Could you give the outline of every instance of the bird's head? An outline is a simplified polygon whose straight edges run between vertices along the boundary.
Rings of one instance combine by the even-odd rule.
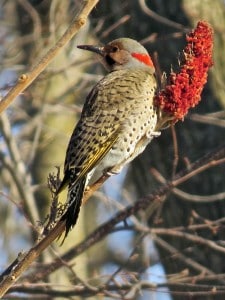
[[[77,46],[78,48],[94,52],[100,55],[103,59],[103,63],[109,71],[111,71],[132,68],[151,68],[154,73],[154,66],[151,58],[146,49],[139,43],[135,40],[128,38],[119,38],[103,46],[83,45]]]

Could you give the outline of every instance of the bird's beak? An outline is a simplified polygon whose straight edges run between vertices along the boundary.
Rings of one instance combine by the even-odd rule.
[[[93,52],[98,54],[102,56],[106,55],[105,54],[104,47],[95,46],[91,45],[78,45],[77,48]]]

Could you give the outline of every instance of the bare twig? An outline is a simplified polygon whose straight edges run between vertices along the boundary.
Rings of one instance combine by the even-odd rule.
[[[30,3],[29,1],[25,0],[18,0],[19,3],[30,16],[33,22],[33,25],[34,31],[32,35],[33,37],[33,39],[39,39],[41,35],[41,22],[40,17],[38,13]]]
[[[209,203],[217,201],[221,201],[225,199],[225,192],[223,192],[211,195],[204,195],[206,196],[192,194],[185,192],[177,188],[174,188],[171,192],[181,198],[190,202],[194,202]],[[151,172],[156,179],[161,183],[163,184],[166,183],[166,179],[154,168],[151,168]]]
[[[65,222],[59,222],[56,226],[56,227],[51,230],[51,234],[50,234],[31,248],[28,252],[24,254],[23,258],[14,268],[10,274],[4,278],[0,284],[0,297],[4,296],[4,295],[8,290],[16,281],[19,277],[30,265],[55,239],[61,235],[64,230],[65,226]]]
[[[8,107],[13,100],[33,82],[36,78],[48,65],[53,59],[61,50],[73,37],[80,29],[80,28],[86,24],[87,17],[91,11],[98,2],[98,0],[84,0],[80,11],[74,19],[69,27],[63,35],[58,41],[46,54],[28,73],[20,75],[16,85],[12,88],[10,90],[5,97],[1,99],[0,106],[0,113]]]
[[[213,125],[224,128],[225,126],[225,120],[223,119],[222,118],[224,118],[224,115],[221,116],[221,118],[219,116],[214,116],[211,114],[205,115],[195,114],[191,114],[190,117],[190,119],[196,122],[207,124]]]
[[[175,176],[174,181],[165,183],[162,187],[156,190],[151,194],[142,199],[138,200],[134,205],[129,206],[122,211],[118,212],[114,217],[100,226],[94,231],[82,242],[65,253],[62,257],[63,260],[68,261],[73,259],[84,251],[104,238],[105,236],[113,231],[115,225],[116,225],[120,222],[125,220],[132,215],[137,213],[140,210],[148,208],[149,211],[154,212],[158,208],[161,203],[161,197],[165,197],[165,195],[169,192],[178,184],[180,184],[190,178],[188,174],[196,175],[216,165],[221,161],[221,157],[225,157],[225,146],[223,146],[202,158],[191,165],[185,170],[180,172]],[[45,271],[45,275],[47,276],[53,271],[58,269],[61,265],[57,259],[47,267]],[[61,235],[64,229],[65,224],[57,224],[58,230],[58,234]],[[224,248],[213,243],[212,247],[221,252],[225,252],[225,248]],[[85,201],[90,197],[92,193],[91,187],[88,192],[88,197],[86,193]],[[39,275],[36,271],[33,277],[37,277],[33,280],[40,280]],[[203,244],[208,243],[204,239]],[[50,231],[49,233],[50,237],[52,234]],[[43,274],[41,271],[41,277]],[[53,234],[55,235],[55,231]]]
[[[176,188],[174,188],[172,192],[181,198],[185,200],[190,202],[194,202],[209,203],[217,201],[221,201],[225,199],[225,192],[218,193],[216,194],[203,196],[201,195],[196,195],[188,193]]]
[[[158,246],[159,246],[168,252],[175,257],[180,260],[189,267],[190,267],[194,270],[200,273],[200,274],[204,274],[215,275],[215,273],[207,268],[203,266],[191,258],[186,256],[180,252],[178,252],[178,250],[161,238],[155,235],[154,240]]]
[[[164,229],[158,228],[150,230],[148,227],[148,229],[146,228],[147,231],[160,235],[167,235],[185,239],[189,241],[192,241],[193,243],[205,246],[225,255],[225,247],[219,245],[215,242],[199,236],[197,236],[194,234],[192,234],[171,229]]]
[[[144,13],[145,13],[153,19],[157,21],[170,27],[172,27],[183,31],[185,32],[189,31],[184,26],[180,24],[170,20],[166,18],[161,16],[154,12],[146,5],[145,0],[139,0],[139,2],[140,6]]]
[[[30,176],[27,172],[26,167],[21,157],[20,152],[17,146],[15,139],[11,133],[10,123],[6,114],[2,113],[0,117],[0,122],[1,130],[2,134],[7,146],[7,150],[10,155],[10,159],[6,159],[3,155],[2,161],[7,169],[9,170],[12,177],[17,187],[19,194],[25,205],[26,212],[32,224],[35,225],[38,220],[40,220],[39,214],[37,208],[35,204],[35,200],[33,192],[30,187],[31,187],[31,180]]]
[[[67,298],[75,296],[86,297],[94,296],[99,294],[100,295],[110,296],[114,299],[132,300],[136,298],[137,294],[139,294],[141,290],[152,291],[159,291],[165,293],[169,293],[173,295],[177,295],[184,296],[190,298],[190,296],[203,296],[210,295],[214,296],[219,295],[225,295],[225,290],[224,285],[219,285],[201,284],[191,283],[167,282],[159,284],[153,283],[146,280],[140,280],[135,284],[131,285],[130,283],[112,284],[105,286],[93,289],[92,290],[85,286],[81,286],[79,285],[70,287],[70,289],[65,289],[65,287],[60,285],[48,284],[44,283],[38,284],[20,285],[16,285],[13,289],[14,291],[26,294],[38,294],[43,296],[47,295],[50,297],[60,297]],[[130,292],[124,298],[115,293],[120,291],[123,292]],[[166,287],[170,287],[170,292],[161,289]],[[190,290],[186,291],[187,286]]]
[[[171,127],[172,139],[173,139],[174,155],[173,165],[172,174],[172,179],[175,176],[176,170],[178,163],[179,160],[178,145],[176,133],[174,126],[173,124]]]
[[[120,26],[125,23],[129,20],[131,16],[129,15],[124,15],[124,16],[120,18],[117,22],[113,24],[102,33],[101,36],[103,38],[107,37],[110,33],[111,32]]]

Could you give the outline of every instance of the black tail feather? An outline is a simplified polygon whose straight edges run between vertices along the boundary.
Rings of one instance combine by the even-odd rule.
[[[73,186],[68,185],[68,199],[69,205],[66,212],[65,213],[62,217],[62,220],[66,220],[65,238],[66,238],[69,232],[75,225],[77,221],[82,201],[84,190],[85,189],[86,177],[85,177],[81,179]]]

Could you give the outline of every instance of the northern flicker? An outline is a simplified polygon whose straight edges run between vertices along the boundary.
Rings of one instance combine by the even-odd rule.
[[[113,41],[104,46],[100,47],[89,45],[78,46],[78,48],[90,51],[97,53],[108,70],[108,74],[99,81],[91,91],[87,97],[81,115],[80,119],[73,132],[68,145],[65,161],[64,172],[64,177],[58,191],[59,192],[68,184],[68,207],[61,219],[66,220],[66,226],[65,237],[76,223],[81,205],[84,190],[86,185],[94,182],[100,178],[104,173],[116,174],[120,172],[123,167],[143,151],[152,138],[160,135],[155,129],[157,122],[157,112],[153,100],[157,85],[154,72],[155,72],[153,63],[147,51],[141,44],[134,40],[127,38],[121,38]]]

